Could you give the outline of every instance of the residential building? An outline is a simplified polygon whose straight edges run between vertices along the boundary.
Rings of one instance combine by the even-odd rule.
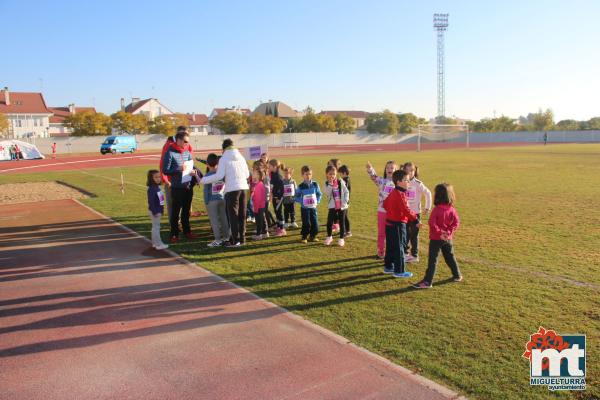
[[[170,115],[174,114],[171,110],[154,98],[142,99],[133,97],[130,104],[126,105],[124,98],[121,98],[121,110],[134,115],[145,115],[149,121],[159,116],[166,115]]]
[[[50,137],[63,137],[68,136],[72,133],[71,129],[65,126],[64,123],[65,119],[77,113],[88,112],[96,113],[96,109],[93,107],[77,107],[73,104],[70,104],[66,107],[49,107],[49,109],[53,114],[49,120],[49,130],[48,132]]]
[[[189,121],[189,128],[188,132],[192,135],[208,135],[210,127],[209,125],[209,121],[208,117],[204,114],[189,113],[185,115]]]
[[[271,101],[260,104],[253,112],[253,114],[269,115],[274,116],[279,118],[288,119],[292,118],[301,117],[303,114],[293,109],[285,103],[279,101],[275,101]]]
[[[8,136],[12,138],[49,137],[49,118],[53,115],[46,105],[42,94],[33,92],[10,92],[6,86],[0,93],[0,113],[5,114],[9,122],[9,127]]]
[[[368,112],[360,111],[321,111],[320,114],[329,115],[334,118],[339,114],[343,113],[351,117],[355,121],[355,125],[356,129],[360,129],[364,128],[366,120],[369,114]]]

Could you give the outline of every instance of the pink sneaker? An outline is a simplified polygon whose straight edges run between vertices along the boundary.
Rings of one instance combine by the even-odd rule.
[[[324,243],[327,246],[332,245],[330,244],[334,241],[333,240],[332,236],[329,236],[325,238]]]
[[[275,236],[281,237],[279,236],[285,236],[287,233],[285,229],[279,228],[276,231]]]
[[[335,224],[333,224],[332,227],[332,231],[334,232],[338,232],[340,228],[339,224],[337,223]]]

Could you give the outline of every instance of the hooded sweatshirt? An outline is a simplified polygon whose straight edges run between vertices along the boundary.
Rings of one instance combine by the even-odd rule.
[[[329,181],[325,181],[325,193],[327,197],[328,201],[328,209],[339,209],[344,210],[348,208],[349,196],[349,192],[347,188],[343,179],[336,179],[333,186]],[[336,204],[336,197],[337,199],[338,204]]]
[[[460,224],[459,216],[454,206],[446,204],[442,204],[434,207],[431,213],[428,221],[430,230],[429,231],[430,240],[441,240],[441,234],[445,232],[448,236],[448,240],[452,240],[453,233],[457,230]]]
[[[206,176],[201,180],[201,184],[207,184],[219,181],[224,180],[225,184],[224,192],[227,193],[240,190],[245,190],[249,189],[248,181],[249,171],[247,162],[237,148],[228,148],[225,151],[219,161],[217,171],[214,175]]]
[[[368,173],[372,181],[378,186],[379,190],[379,195],[378,212],[386,212],[385,208],[383,207],[383,203],[390,193],[394,190],[395,186],[392,179],[385,178],[377,176],[374,169],[372,167],[368,172]]]
[[[421,212],[421,200],[423,195],[425,195],[425,209],[430,211],[432,202],[432,196],[430,191],[421,181],[414,177],[409,183],[406,195],[409,205],[412,211],[418,214],[422,213]]]

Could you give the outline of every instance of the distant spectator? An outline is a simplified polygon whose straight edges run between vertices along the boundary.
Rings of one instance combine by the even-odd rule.
[[[56,157],[57,146],[56,142],[53,142],[51,146],[52,152],[52,158],[55,159]]]

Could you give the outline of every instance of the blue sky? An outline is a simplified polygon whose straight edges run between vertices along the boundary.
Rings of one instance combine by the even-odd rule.
[[[253,108],[262,100],[282,100],[295,108],[377,110],[388,108],[396,112],[412,112],[428,118],[436,114],[436,37],[432,27],[433,12],[450,12],[446,44],[446,114],[475,119],[504,114],[514,117],[543,108],[553,108],[557,120],[568,118],[585,119],[600,115],[600,53],[597,48],[600,41],[600,1],[392,1],[311,0],[291,1],[117,1],[32,1],[0,0],[4,34],[0,84],[14,91],[39,91],[42,86],[48,105],[93,105],[108,114],[118,110],[120,97],[156,97],[176,112],[210,112],[211,108],[237,105]]]

